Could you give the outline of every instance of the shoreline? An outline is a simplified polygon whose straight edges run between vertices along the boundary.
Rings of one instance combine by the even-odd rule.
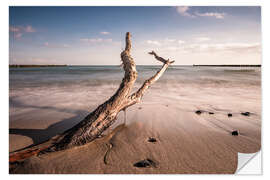
[[[257,152],[261,147],[261,119],[259,101],[251,99],[243,103],[239,100],[243,97],[230,96],[231,93],[224,93],[222,100],[212,96],[198,99],[200,95],[195,89],[189,96],[182,95],[177,97],[170,92],[170,98],[167,94],[161,94],[153,88],[151,93],[146,94],[142,103],[128,108],[127,113],[127,122],[125,126],[121,127],[124,120],[124,113],[120,112],[116,123],[109,129],[107,135],[85,145],[54,153],[50,153],[40,156],[32,156],[10,173],[39,173],[45,173],[52,174],[59,173],[120,174],[185,174],[208,173],[229,174],[234,173],[237,167],[237,152],[248,153]],[[52,107],[48,105],[43,107],[28,107],[28,112],[38,112],[31,114],[19,115],[17,120],[10,122],[10,129],[16,129],[16,134],[10,134],[10,150],[18,149],[32,144],[31,137],[37,142],[47,135],[54,136],[60,131],[71,127],[94,109],[99,103],[95,100],[90,109],[86,102],[91,102],[96,95],[90,93],[88,97],[84,98],[83,106],[75,106],[81,110],[72,110],[67,107]],[[149,159],[156,164],[152,167],[137,167],[133,165],[145,159]],[[231,131],[238,130],[240,135],[232,137]],[[74,99],[70,101],[74,101],[82,92],[73,93]],[[243,116],[240,112],[250,111],[250,116]],[[157,142],[148,142],[149,138],[155,138]],[[206,89],[197,89],[205,94]],[[106,98],[99,98],[99,102],[103,102]],[[202,114],[197,114],[195,110],[201,110]],[[228,117],[226,113],[231,113],[233,117]],[[118,128],[122,130],[113,135]],[[113,144],[111,149],[109,144]]]
[[[69,65],[9,65],[9,68],[26,68],[41,67],[65,67]]]
[[[121,66],[119,65],[27,65],[21,64],[23,65],[17,64],[13,64],[8,66],[10,67],[8,68],[27,68],[44,67],[67,67],[71,66],[76,67],[88,67],[104,67]],[[254,65],[239,64],[233,65],[227,64],[229,65],[198,65],[195,64],[191,65],[170,65],[173,67],[179,66],[194,67],[260,67],[262,66],[258,64]],[[159,65],[136,65],[139,66],[161,66]]]
[[[124,113],[120,112],[115,123],[108,130],[108,134],[94,141],[79,147],[75,147],[67,150],[32,157],[26,160],[9,173],[38,174],[46,173],[51,174],[63,173],[106,174],[194,174],[198,173],[209,174],[230,174],[234,173],[237,167],[237,153],[254,153],[261,149],[261,77],[260,72],[229,73],[221,71],[194,72],[182,68],[172,73],[167,73],[164,79],[153,85],[144,96],[142,102],[127,109],[127,120],[125,126],[120,126],[124,121]],[[97,75],[105,79],[91,78],[91,74],[73,79],[63,73],[51,76],[51,72],[43,73],[48,77],[40,84],[21,84],[24,89],[10,88],[9,99],[9,152],[15,151],[24,147],[44,141],[74,126],[82,120],[100,104],[107,101],[119,86],[118,82],[107,84],[121,76],[120,72],[113,77],[110,71]],[[139,74],[138,81],[133,88],[138,89],[143,81],[149,76],[151,69]],[[32,82],[33,78],[39,77],[34,73],[24,77],[23,73],[13,77],[18,78],[25,77],[26,82]],[[59,77],[67,77],[67,81],[63,87],[61,81],[53,82]],[[84,78],[91,82],[96,81],[103,82],[103,84],[84,84]],[[151,164],[147,167],[141,167],[145,162]],[[240,132],[233,136],[234,131]],[[250,112],[246,117],[245,112]],[[117,129],[121,130],[114,134]],[[48,86],[47,81],[52,85]],[[200,113],[196,113],[199,109]]]
[[[243,65],[245,64],[241,65],[236,65],[238,64],[234,65],[192,65],[195,67],[199,67],[197,66],[201,67],[199,66],[205,67],[203,66],[212,67],[261,67],[261,65]]]

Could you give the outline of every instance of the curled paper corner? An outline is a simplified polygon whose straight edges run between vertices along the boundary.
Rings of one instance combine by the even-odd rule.
[[[262,174],[261,155],[261,150],[255,153],[238,153],[238,160],[237,169],[235,173],[235,174],[248,175],[260,175]]]

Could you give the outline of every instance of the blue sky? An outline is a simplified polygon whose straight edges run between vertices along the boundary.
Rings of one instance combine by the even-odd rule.
[[[124,36],[127,31],[131,32],[133,45],[132,54],[137,64],[142,64],[146,65],[159,64],[151,56],[147,55],[147,51],[154,50],[165,58],[169,58],[176,61],[176,64],[182,65],[195,64],[260,64],[261,60],[261,12],[260,7],[215,7],[182,6],[178,7],[10,7],[9,11],[10,15],[9,19],[10,45],[10,64],[62,64],[85,65],[120,65],[120,53],[124,46]]]

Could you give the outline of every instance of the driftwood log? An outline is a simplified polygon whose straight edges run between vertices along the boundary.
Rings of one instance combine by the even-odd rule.
[[[76,146],[82,145],[92,141],[99,136],[110,126],[116,121],[118,113],[123,110],[124,111],[129,107],[141,101],[142,97],[147,89],[156,81],[161,77],[170,64],[171,64],[175,61],[165,60],[164,58],[160,57],[153,51],[148,54],[154,55],[155,58],[163,63],[163,65],[159,71],[153,76],[145,81],[141,87],[135,92],[131,94],[132,89],[135,82],[137,78],[136,66],[134,61],[130,54],[131,48],[131,35],[128,31],[126,34],[126,43],[125,50],[121,54],[121,60],[123,64],[123,68],[125,72],[124,77],[118,89],[114,95],[102,104],[98,106],[95,110],[88,115],[79,123],[53,139],[53,141],[49,147],[40,151],[45,152],[62,150]]]

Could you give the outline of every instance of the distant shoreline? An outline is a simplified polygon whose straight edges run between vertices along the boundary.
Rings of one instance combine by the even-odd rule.
[[[120,66],[118,65],[22,65],[24,64],[20,65],[16,64],[17,65],[9,65],[9,68],[25,68],[42,67],[59,67],[76,66]],[[176,66],[186,66],[203,67],[261,67],[261,65],[198,65],[192,64],[194,65],[174,65],[171,67]],[[136,65],[139,66],[160,66],[158,65]]]
[[[261,67],[261,65],[192,65],[195,66],[205,66],[220,67]]]
[[[35,67],[65,67],[69,65],[9,65],[10,68],[23,68],[30,67],[28,68]]]

